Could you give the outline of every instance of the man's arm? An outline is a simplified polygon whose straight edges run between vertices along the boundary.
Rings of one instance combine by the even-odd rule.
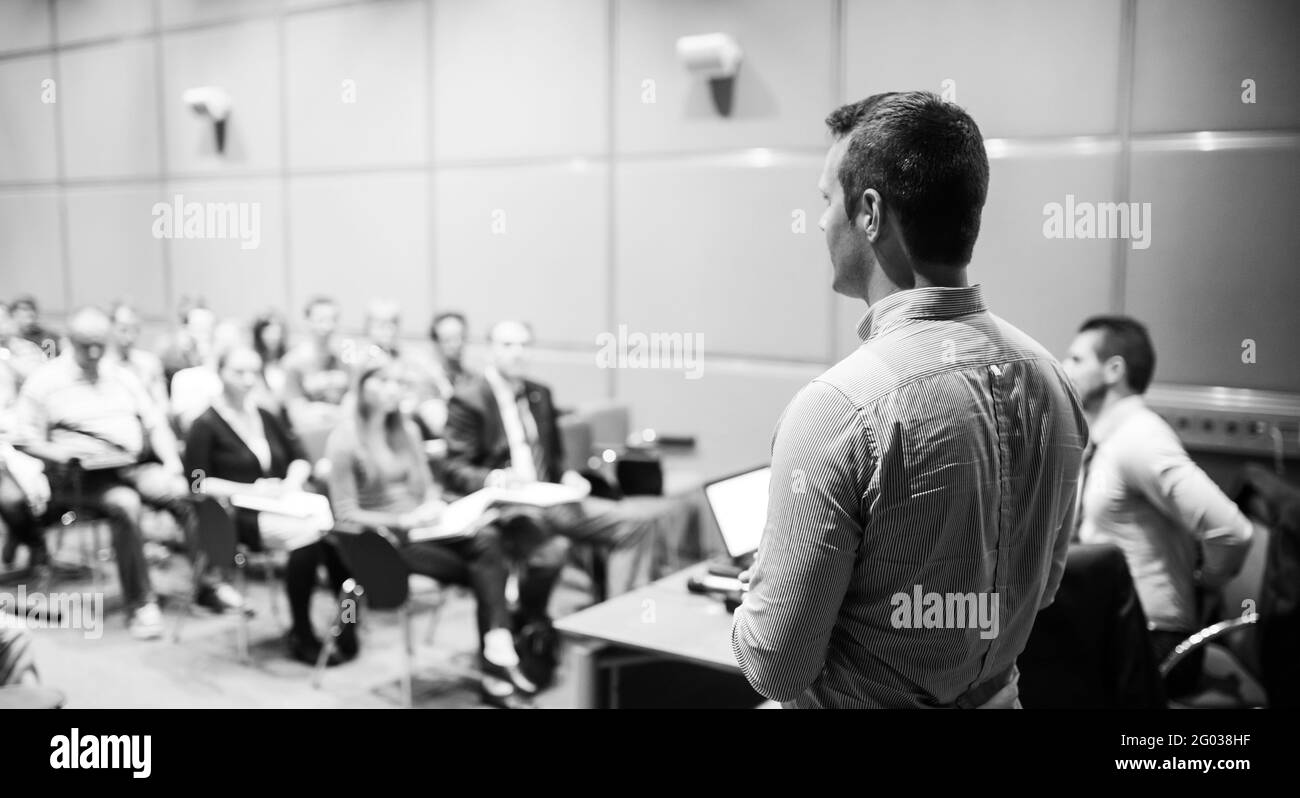
[[[1073,485],[1073,489],[1068,492],[1069,500],[1064,519],[1057,528],[1047,580],[1038,605],[1040,611],[1052,604],[1064,574],[1070,541],[1076,524],[1077,508],[1077,495],[1082,486],[1080,481],[1076,479]],[[1072,459],[1072,462],[1077,464],[1077,459]]]
[[[480,464],[484,456],[482,437],[484,421],[483,411],[459,393],[453,396],[448,406],[448,416],[445,432],[448,451],[444,474],[447,488],[457,493],[468,494],[483,488],[492,469]]]
[[[1244,562],[1253,533],[1253,526],[1242,512],[1190,458],[1172,431],[1162,428],[1125,445],[1121,455],[1121,462],[1127,476],[1159,511],[1178,523],[1197,539],[1203,559],[1199,582],[1208,587],[1218,587],[1234,577]]]
[[[747,680],[761,694],[773,700],[789,701],[801,694],[822,672],[827,648],[853,570],[864,524],[860,508],[864,473],[872,467],[858,410],[835,388],[815,381],[796,396],[782,417],[774,443],[767,520],[747,595],[735,615],[732,634],[733,651]]]

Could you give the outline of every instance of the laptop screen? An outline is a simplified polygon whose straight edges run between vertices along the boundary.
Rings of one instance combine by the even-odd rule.
[[[733,558],[738,558],[754,553],[758,548],[766,520],[770,466],[764,466],[707,484],[705,488],[706,500],[716,521],[728,553]]]

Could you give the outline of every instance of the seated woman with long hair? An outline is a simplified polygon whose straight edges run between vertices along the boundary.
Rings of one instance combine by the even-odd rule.
[[[508,570],[497,529],[489,525],[471,536],[452,540],[410,542],[408,534],[413,529],[437,524],[445,506],[433,481],[415,425],[400,409],[408,390],[400,364],[384,358],[361,366],[355,377],[351,393],[345,401],[342,421],[329,438],[325,455],[330,462],[329,493],[341,532],[375,529],[392,541],[413,572],[442,581],[470,586],[476,598],[483,699],[500,706],[515,706],[523,695],[534,694],[538,688],[523,675],[514,644],[505,592]]]
[[[261,381],[262,358],[248,345],[238,345],[224,352],[216,362],[223,389],[211,406],[195,420],[188,431],[185,453],[186,470],[198,492],[226,498],[242,494],[285,497],[303,492],[312,470],[300,444],[282,416],[258,406],[254,398]],[[290,549],[286,571],[286,585],[293,625],[286,642],[292,657],[314,665],[323,646],[312,630],[309,608],[319,566],[325,564],[336,593],[347,576],[334,548],[312,533],[311,521],[272,513],[237,510],[235,518],[240,542],[256,551],[266,546]],[[339,656],[330,660],[331,665],[356,655],[355,630],[350,627],[339,641]]]

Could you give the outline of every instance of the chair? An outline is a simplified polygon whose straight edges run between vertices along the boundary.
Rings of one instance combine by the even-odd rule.
[[[1072,544],[1069,548],[1065,569],[1053,603],[1038,613],[1026,645],[1018,659],[1020,699],[1026,708],[1088,708],[1145,709],[1165,707],[1166,699],[1158,664],[1148,636],[1147,623],[1122,550],[1110,544]]]
[[[1235,499],[1245,512],[1261,522],[1241,571],[1220,590],[1225,614],[1178,645],[1161,666],[1162,674],[1199,649],[1206,649],[1202,683],[1196,692],[1178,700],[1177,705],[1196,708],[1296,706],[1296,692],[1293,675],[1300,660],[1297,608],[1300,586],[1296,571],[1300,564],[1300,488],[1286,482],[1254,464],[1246,467]]]
[[[400,680],[404,706],[411,709],[414,705],[415,648],[412,624],[415,613],[426,612],[431,615],[430,627],[426,635],[426,643],[431,641],[447,597],[442,585],[435,580],[437,589],[413,594],[410,585],[411,570],[396,548],[379,532],[367,529],[359,533],[335,532],[328,537],[329,542],[337,547],[341,559],[352,576],[344,583],[335,620],[326,638],[313,675],[313,686],[319,690],[327,661],[337,647],[337,639],[342,630],[342,623],[355,622],[359,599],[364,599],[367,611],[396,612],[402,629],[405,664]]]
[[[195,499],[195,508],[198,527],[195,544],[192,586],[179,597],[181,610],[172,633],[173,642],[179,643],[185,620],[192,612],[194,600],[201,578],[210,565],[236,567],[236,588],[242,596],[246,594],[245,566],[249,560],[238,544],[235,523],[227,509],[213,496],[200,496]],[[249,624],[247,612],[238,612],[239,619],[237,650],[240,661],[246,663],[250,662],[249,645]],[[274,576],[272,572],[268,582],[272,592],[272,607],[276,599]]]

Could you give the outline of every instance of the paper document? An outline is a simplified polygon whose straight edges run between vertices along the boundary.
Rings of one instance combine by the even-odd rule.
[[[300,491],[274,496],[254,494],[233,494],[229,500],[234,507],[259,512],[258,525],[264,546],[271,549],[293,550],[314,543],[334,527],[334,518],[327,498],[322,495]]]
[[[486,517],[496,498],[493,490],[485,489],[468,495],[449,504],[436,524],[410,529],[408,536],[410,541],[422,541],[459,538],[472,536],[480,527],[490,519]]]
[[[563,484],[542,482],[536,482],[518,488],[498,489],[496,493],[496,503],[526,505],[543,508],[582,501],[588,495],[581,490]]]

